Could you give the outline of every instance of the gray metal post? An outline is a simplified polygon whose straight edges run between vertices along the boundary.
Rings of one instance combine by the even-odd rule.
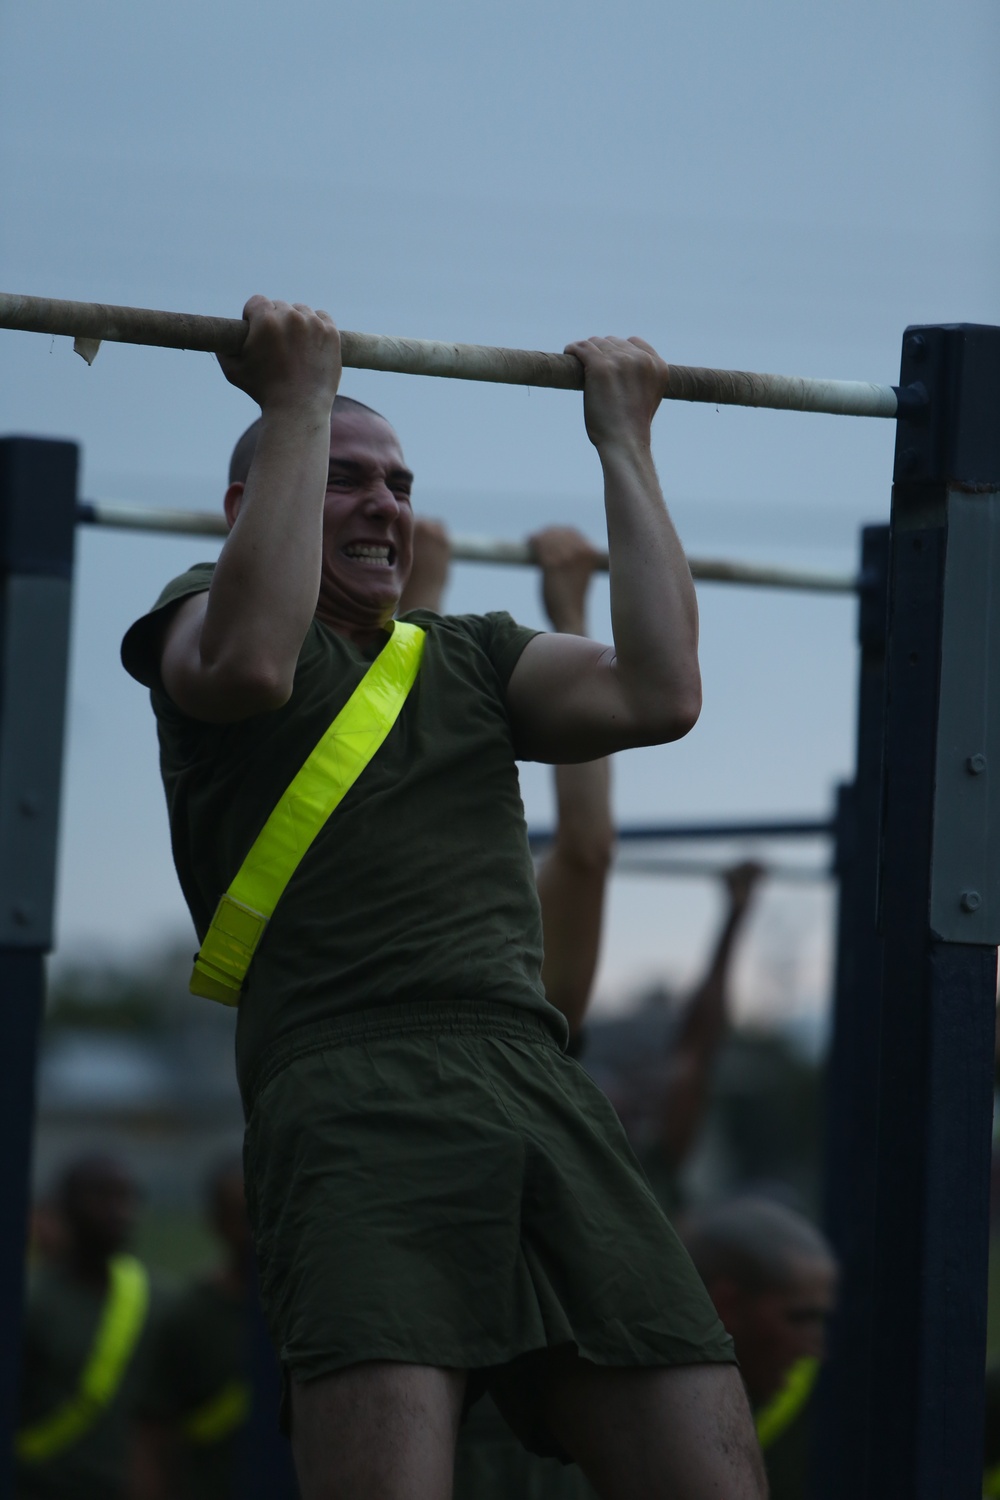
[[[72,443],[18,438],[0,439],[0,1007],[4,1021],[0,1058],[0,1362],[0,1500],[13,1494],[12,1437],[16,1422],[37,1041],[43,1001],[43,959],[51,944],[68,657],[78,451]]]
[[[892,513],[879,898],[882,953],[877,1129],[873,1151],[874,1226],[868,1398],[857,1430],[841,1434],[862,1453],[860,1500],[980,1500],[996,955],[1000,930],[1000,328],[956,325],[909,329],[904,338],[901,385],[924,384],[930,398],[922,421],[918,410],[898,423]]]

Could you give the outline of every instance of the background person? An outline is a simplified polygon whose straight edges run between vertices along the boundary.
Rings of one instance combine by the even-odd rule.
[[[124,1496],[131,1420],[150,1332],[152,1297],[147,1269],[127,1251],[134,1229],[138,1197],[136,1184],[123,1164],[107,1155],[90,1155],[73,1162],[62,1175],[54,1198],[62,1235],[30,1277],[24,1328],[20,1424],[15,1440],[17,1494],[20,1500],[120,1500]]]
[[[599,958],[606,886],[614,848],[609,761],[603,760],[554,767],[556,817],[553,840],[536,866],[543,932],[542,978],[547,999],[564,1013],[570,1028],[570,1046],[578,1046]],[[456,1451],[454,1500],[585,1500],[595,1494],[577,1466],[528,1452],[515,1437],[490,1397],[485,1395],[470,1409],[460,1431]],[[586,636],[586,595],[600,555],[586,537],[572,528],[550,527],[529,539],[541,573],[542,597],[552,629]],[[451,549],[446,528],[439,522],[419,518],[414,527],[414,567],[400,603],[400,612],[420,608],[441,612],[450,569]]]
[[[547,998],[565,1013],[578,1044],[596,972],[607,880],[614,847],[608,760],[554,768],[556,819],[553,840],[535,871],[542,908],[545,956],[542,970]],[[640,1158],[665,1209],[677,1206],[676,1177],[693,1147],[708,1107],[712,1073],[729,1024],[731,971],[737,947],[763,868],[747,861],[724,874],[727,909],[705,973],[686,1003],[665,1059],[642,1086],[630,1112],[627,1082],[621,1092],[622,1111],[646,1142]],[[455,1500],[567,1500],[594,1495],[578,1468],[529,1454],[516,1442],[493,1403],[485,1397],[472,1408],[461,1431],[457,1450]],[[599,556],[587,538],[570,527],[550,527],[529,539],[540,570],[543,600],[552,628],[586,635],[586,596]],[[415,525],[413,570],[399,608],[442,610],[452,556],[446,528],[439,522],[421,519]]]
[[[214,1271],[196,1281],[165,1310],[156,1327],[137,1400],[129,1486],[130,1500],[222,1500],[235,1495],[241,1441],[251,1406],[249,1329],[252,1244],[246,1214],[242,1165],[234,1160],[215,1171],[206,1184],[207,1220],[224,1253]]]
[[[824,1350],[825,1328],[833,1309],[837,1271],[832,1251],[822,1233],[805,1218],[785,1205],[762,1198],[740,1197],[688,1213],[680,1225],[683,1240],[733,1341],[753,1410],[767,1469],[771,1500],[806,1500],[810,1493],[811,1396]]]
[[[578,1042],[599,959],[607,881],[614,850],[614,831],[610,800],[610,763],[607,758],[553,767],[556,813],[553,840],[535,866],[544,935],[542,977],[546,998],[563,1013],[569,1026],[571,1047]],[[589,540],[574,528],[553,525],[531,536],[530,544],[540,571],[543,603],[553,631],[582,637],[587,635],[586,598],[600,555]],[[400,602],[400,614],[417,608],[441,613],[450,570],[451,550],[447,530],[440,522],[419,517],[415,519],[413,568]]]

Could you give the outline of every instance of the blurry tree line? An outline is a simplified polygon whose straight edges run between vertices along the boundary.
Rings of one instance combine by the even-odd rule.
[[[751,1184],[782,1192],[808,1212],[818,1209],[822,1119],[822,1064],[804,1055],[785,1033],[758,1027],[731,1027],[715,1067],[710,1111],[689,1175],[693,1195],[701,1197]],[[154,1049],[189,1031],[232,1030],[235,1013],[187,993],[193,943],[181,940],[132,959],[84,958],[57,965],[53,971],[45,1025],[51,1039],[72,1032],[92,1037],[130,1035]],[[618,1016],[590,1020],[584,1063],[614,1098],[625,1078],[640,1078],[650,1060],[667,1056],[677,1006],[671,993],[658,985],[634,996]]]
[[[193,936],[189,941],[175,940],[130,960],[117,957],[87,957],[54,963],[50,973],[45,1020],[47,1031],[71,1030],[145,1035],[153,1039],[201,1021],[207,1008],[224,1013],[222,1007],[212,1006],[187,992],[195,944]]]

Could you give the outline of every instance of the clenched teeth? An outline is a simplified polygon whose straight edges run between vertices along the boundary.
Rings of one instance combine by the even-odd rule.
[[[386,566],[392,563],[392,550],[390,546],[383,544],[366,544],[358,543],[349,545],[343,548],[344,555],[353,560],[359,560],[369,565]]]

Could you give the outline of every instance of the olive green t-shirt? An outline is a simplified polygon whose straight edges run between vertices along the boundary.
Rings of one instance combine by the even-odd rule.
[[[542,1013],[563,1036],[566,1024],[545,999],[540,979],[541,926],[506,701],[507,681],[533,633],[502,613],[458,617],[417,610],[406,616],[428,633],[416,683],[386,740],[310,847],[289,883],[263,937],[244,983],[238,1026],[239,1076],[245,1094],[267,1046],[294,1029],[362,1008],[433,1001],[502,1002]],[[154,609],[127,632],[121,654],[127,670],[152,690],[176,867],[199,937],[271,811],[379,651],[361,648],[314,619],[303,643],[288,704],[234,724],[206,724],[180,712],[163,690],[158,665],[164,610],[210,585],[213,565],[201,564],[167,585]]]
[[[237,1466],[244,1423],[229,1425],[218,1435],[208,1439],[193,1437],[186,1431],[192,1417],[205,1412],[212,1402],[239,1382],[249,1390],[248,1308],[245,1299],[232,1296],[212,1282],[196,1282],[166,1310],[156,1326],[136,1399],[137,1418],[171,1427],[179,1472],[173,1476],[175,1490],[190,1500],[225,1500],[236,1493]]]
[[[32,1274],[27,1299],[23,1337],[19,1428],[31,1427],[54,1413],[79,1392],[81,1376],[91,1356],[107,1295],[68,1276],[56,1267],[43,1266]],[[162,1307],[162,1297],[153,1286],[143,1330],[111,1400],[82,1435],[52,1457],[18,1461],[14,1488],[17,1500],[119,1500],[125,1492],[132,1415],[153,1328]]]
[[[679,1179],[679,1169],[659,1144],[654,1142],[641,1147],[634,1148],[643,1171],[658,1202],[666,1215],[673,1221],[683,1207]]]

